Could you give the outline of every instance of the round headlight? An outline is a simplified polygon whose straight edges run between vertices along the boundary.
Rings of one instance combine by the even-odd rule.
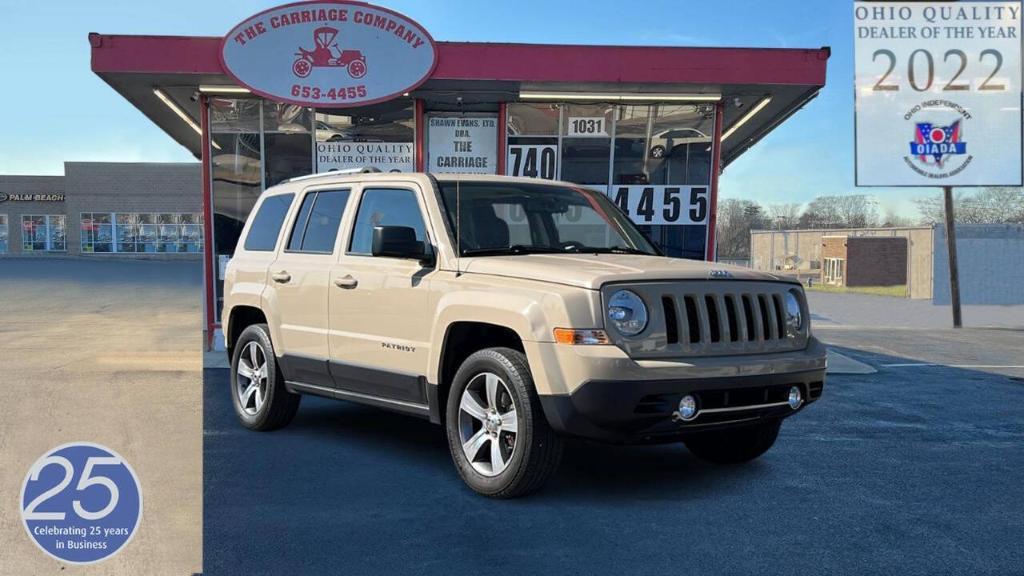
[[[795,290],[791,290],[785,293],[785,322],[788,335],[793,336],[797,335],[803,329],[803,320],[799,297]]]
[[[648,311],[642,299],[632,291],[626,290],[619,290],[612,295],[608,304],[608,318],[617,331],[626,336],[635,336],[644,330],[648,321]]]

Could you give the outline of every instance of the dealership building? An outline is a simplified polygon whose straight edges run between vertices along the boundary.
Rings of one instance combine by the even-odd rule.
[[[371,167],[386,171],[464,172],[528,176],[571,181],[606,192],[671,256],[714,260],[718,175],[734,160],[816,96],[825,83],[829,49],[709,48],[557,45],[435,41],[420,24],[385,8],[352,1],[292,3],[252,16],[221,37],[90,34],[92,71],[201,161],[202,221],[205,228],[206,316],[211,337],[220,326],[222,268],[232,254],[244,221],[262,190],[287,179],[316,172]]]
[[[106,257],[173,259],[199,259],[204,251],[201,167],[199,163],[149,163],[65,162],[63,176],[0,175],[0,257],[82,255]]]

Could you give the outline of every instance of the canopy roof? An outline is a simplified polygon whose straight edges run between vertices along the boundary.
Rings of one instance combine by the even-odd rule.
[[[521,91],[572,92],[613,96],[625,94],[721,94],[725,104],[724,128],[725,132],[768,96],[770,101],[723,142],[722,161],[725,166],[817,95],[825,83],[829,48],[811,49],[659,47],[438,42],[438,63],[431,77],[409,96],[427,99],[432,107],[472,111],[492,107],[494,102],[517,102]],[[93,71],[161,128],[198,157],[202,143],[197,132],[153,92],[158,88],[198,123],[199,109],[195,96],[200,86],[236,86],[220,64],[220,37],[109,35],[89,34]]]

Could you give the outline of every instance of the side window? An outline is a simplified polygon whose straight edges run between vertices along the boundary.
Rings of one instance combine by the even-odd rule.
[[[376,226],[405,226],[415,229],[417,241],[426,241],[425,225],[415,192],[407,189],[367,189],[363,193],[356,219],[349,251],[354,254],[371,254],[373,229]]]
[[[320,253],[332,253],[342,217],[350,194],[350,190],[338,190],[334,191],[322,191],[310,193],[305,196],[288,243],[288,251]]]
[[[275,249],[277,239],[285,217],[294,197],[294,194],[283,194],[267,197],[263,201],[250,226],[244,245],[246,251],[271,251]]]

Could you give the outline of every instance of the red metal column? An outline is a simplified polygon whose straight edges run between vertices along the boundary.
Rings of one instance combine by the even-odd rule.
[[[719,174],[721,170],[721,142],[724,112],[724,105],[721,101],[716,104],[713,148],[712,169],[710,185],[710,190],[706,255],[706,261],[714,261],[716,256],[716,237],[717,207]]]
[[[206,349],[212,349],[215,326],[215,310],[214,284],[216,280],[215,273],[213,247],[213,224],[210,143],[208,100],[207,96],[200,96],[201,145],[202,203],[204,225],[204,284],[206,327]]]
[[[425,171],[425,161],[424,148],[425,135],[424,102],[420,99],[416,99],[414,103],[415,125],[415,170],[419,172]]]
[[[507,104],[504,102],[499,103],[497,130],[498,134],[497,149],[497,175],[506,175],[506,162],[507,158],[506,147],[506,136]]]

